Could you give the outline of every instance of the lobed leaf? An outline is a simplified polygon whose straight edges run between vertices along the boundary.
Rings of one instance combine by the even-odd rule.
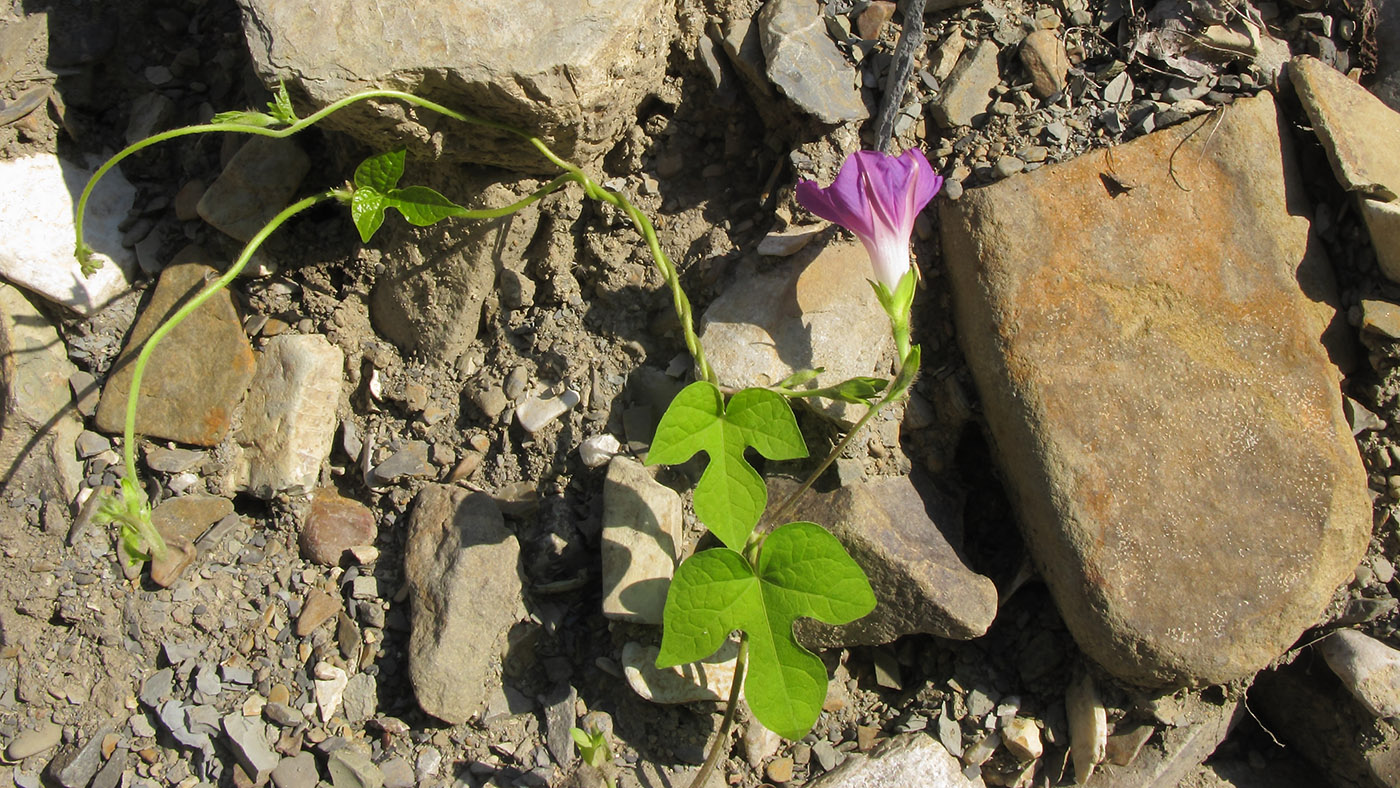
[[[834,625],[850,622],[873,611],[876,598],[863,572],[836,538],[819,526],[805,521],[780,526],[765,539],[755,572],[742,554],[723,547],[696,553],[676,570],[665,604],[663,638],[656,666],[665,668],[702,659],[716,652],[733,629],[742,629],[749,637],[749,672],[744,688],[751,711],[766,727],[789,739],[798,739],[812,729],[826,696],[827,674],[820,659],[797,642],[792,626],[798,618],[809,617]]]
[[[746,389],[733,396],[727,406],[717,386],[700,380],[689,385],[676,396],[660,421],[647,458],[647,464],[680,464],[703,450],[709,460],[693,494],[696,515],[725,545],[735,550],[742,549],[767,504],[767,489],[761,477],[744,457],[745,448],[751,446],[770,460],[805,458],[807,450],[787,400],[782,395],[763,389]]]

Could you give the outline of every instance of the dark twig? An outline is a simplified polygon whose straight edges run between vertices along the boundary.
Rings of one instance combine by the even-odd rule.
[[[894,128],[894,123],[907,89],[917,51],[924,41],[923,26],[923,17],[926,0],[906,0],[903,9],[904,22],[896,46],[892,62],[888,73],[875,127],[875,149],[887,153]]]

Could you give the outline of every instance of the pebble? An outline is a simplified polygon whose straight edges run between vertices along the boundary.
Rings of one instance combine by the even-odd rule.
[[[785,756],[776,758],[767,764],[764,772],[768,780],[774,783],[783,784],[792,780],[795,766],[793,758]]]
[[[1376,580],[1382,584],[1388,584],[1395,578],[1395,569],[1391,562],[1384,556],[1379,554],[1374,556],[1371,563],[1371,567]]]
[[[314,684],[316,701],[322,723],[329,722],[342,702],[344,693],[350,679],[343,669],[325,662],[318,662],[314,670],[315,680]]]
[[[1100,700],[1092,678],[1086,673],[1069,686],[1066,693],[1066,710],[1070,732],[1070,749],[1074,767],[1075,781],[1080,784],[1087,782],[1097,766],[1105,757],[1108,734],[1106,711]]]
[[[1317,644],[1329,667],[1336,673],[1348,691],[1370,712],[1378,717],[1400,717],[1400,652],[1389,646],[1356,630],[1343,629],[1334,632]]]
[[[1043,753],[1044,749],[1041,739],[1040,730],[1034,721],[1028,718],[1013,715],[1002,727],[1003,740],[1008,751],[1022,761],[1038,759]]]
[[[146,452],[145,459],[147,467],[154,471],[166,473],[180,473],[191,470],[204,461],[207,455],[204,451],[177,448],[153,447]]]
[[[92,781],[103,762],[103,741],[112,730],[109,726],[98,730],[78,749],[65,752],[51,762],[46,771],[49,781],[65,788],[86,788]]]
[[[342,747],[331,752],[327,760],[327,767],[334,788],[382,788],[385,782],[383,773],[372,761],[369,756],[358,750],[350,747]]]
[[[61,739],[62,733],[62,727],[51,722],[44,722],[36,729],[22,733],[13,739],[4,750],[7,761],[19,761],[29,757],[46,751],[57,745]]]
[[[267,702],[262,709],[262,713],[268,720],[281,727],[292,728],[305,723],[306,718],[300,711],[282,702]]]
[[[313,493],[309,512],[302,527],[298,542],[302,557],[324,566],[338,566],[346,550],[353,547],[372,544],[378,534],[373,512],[360,502],[340,496],[335,489],[322,487]],[[380,469],[376,468],[375,475],[380,475]]]
[[[156,729],[152,724],[148,715],[143,712],[137,712],[128,719],[128,726],[133,736],[139,738],[147,738],[156,736]]]
[[[319,780],[315,757],[311,752],[303,751],[289,758],[284,759],[271,771],[271,781],[276,788],[315,788]]]
[[[420,783],[437,774],[443,759],[442,753],[435,747],[429,746],[420,751],[415,762],[415,777]]]
[[[156,671],[146,679],[142,686],[139,697],[141,703],[151,708],[156,708],[163,701],[169,698],[173,690],[174,678],[174,670],[168,667]]]
[[[384,780],[384,788],[410,788],[416,784],[414,770],[405,758],[397,756],[388,759],[379,764]]]
[[[428,459],[429,446],[425,441],[410,441],[402,448],[378,465],[374,467],[370,474],[370,483],[374,488],[390,484],[400,479],[427,476],[431,474],[433,469]]]
[[[834,768],[840,761],[841,755],[828,740],[819,740],[812,745],[812,754],[815,758],[823,771],[829,771]]]
[[[1127,766],[1133,763],[1145,744],[1155,731],[1154,725],[1137,725],[1108,737],[1105,749],[1105,759],[1109,762],[1119,766]]]
[[[782,232],[772,232],[765,236],[759,243],[757,250],[758,255],[785,257],[795,254],[804,248],[826,228],[818,227]]]
[[[606,464],[622,450],[619,440],[611,434],[604,434],[591,437],[583,441],[579,447],[580,458],[587,467],[596,468]]]
[[[964,751],[962,743],[962,733],[960,724],[946,711],[939,716],[937,727],[938,739],[943,746],[948,752],[956,757],[961,757]]]
[[[980,766],[986,762],[1001,744],[1001,735],[995,732],[989,732],[982,736],[970,747],[966,750],[963,756],[964,763],[970,766]]]
[[[520,426],[528,433],[535,433],[545,425],[555,420],[574,407],[580,402],[580,395],[572,390],[567,390],[556,396],[533,396],[520,403],[515,410],[515,417]]]
[[[304,637],[316,629],[323,623],[333,617],[341,609],[340,600],[318,589],[311,589],[303,601],[302,608],[295,625],[295,634],[299,637]]]
[[[83,459],[87,459],[113,448],[111,442],[106,436],[89,430],[85,430],[78,434],[75,447],[79,457]]]

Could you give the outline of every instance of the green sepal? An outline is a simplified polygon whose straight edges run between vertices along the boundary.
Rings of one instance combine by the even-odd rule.
[[[786,738],[798,739],[812,729],[826,697],[827,677],[822,661],[798,642],[792,628],[797,618],[814,618],[834,626],[851,622],[873,610],[877,601],[864,573],[836,538],[816,524],[796,521],[775,529],[763,542],[755,570],[742,554],[722,547],[697,553],[676,569],[665,603],[663,638],[656,666],[663,668],[696,661],[715,653],[734,630],[744,630],[749,638],[749,671],[745,681],[745,697],[757,720]]]

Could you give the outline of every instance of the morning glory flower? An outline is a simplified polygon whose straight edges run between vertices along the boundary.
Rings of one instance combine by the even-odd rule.
[[[795,189],[798,202],[813,214],[838,224],[855,233],[865,246],[872,263],[876,280],[892,293],[898,290],[901,281],[911,269],[909,243],[916,216],[939,191],[944,179],[934,173],[923,153],[915,148],[897,157],[876,151],[858,151],[848,155],[832,185],[823,190],[813,181],[800,181]]]

